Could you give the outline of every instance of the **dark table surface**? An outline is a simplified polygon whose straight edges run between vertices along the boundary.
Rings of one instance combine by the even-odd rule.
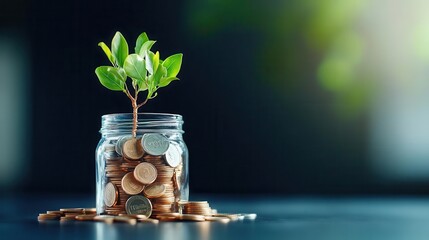
[[[68,207],[93,207],[93,196],[23,195],[7,196],[0,197],[0,239],[97,239],[101,240],[118,239],[161,239],[165,240],[196,239],[334,239],[387,239],[391,240],[400,239],[429,239],[429,198],[394,197],[349,197],[345,198],[291,197],[244,196],[237,197],[225,196],[199,196],[193,200],[207,199],[210,204],[221,212],[248,213],[257,213],[259,217],[255,221],[248,220],[232,222],[227,224],[207,222],[161,222],[157,225],[141,223],[136,225],[120,224],[108,224],[96,222],[75,222],[61,223],[56,221],[40,223],[37,220],[37,213]]]

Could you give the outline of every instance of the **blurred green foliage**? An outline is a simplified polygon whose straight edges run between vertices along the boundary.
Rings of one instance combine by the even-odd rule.
[[[254,70],[258,80],[271,84],[275,88],[280,88],[287,92],[293,91],[298,87],[315,85],[321,87],[332,94],[335,108],[341,116],[353,116],[360,113],[365,107],[368,102],[368,95],[371,91],[371,74],[362,67],[363,56],[365,52],[365,43],[358,27],[358,18],[369,1],[365,0],[297,0],[289,1],[271,0],[267,1],[227,0],[190,0],[188,7],[188,24],[197,38],[209,38],[232,29],[240,29],[251,33],[249,37],[257,40],[258,44],[253,47],[255,66],[259,67]]]

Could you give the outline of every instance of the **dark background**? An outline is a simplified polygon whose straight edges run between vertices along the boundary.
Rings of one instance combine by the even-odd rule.
[[[311,20],[323,6],[309,7],[298,1],[29,1],[1,1],[1,37],[19,45],[14,49],[23,56],[25,77],[20,93],[24,100],[23,143],[17,150],[26,152],[21,169],[14,170],[17,174],[9,184],[3,184],[3,191],[22,192],[94,192],[95,182],[94,151],[100,137],[101,115],[110,113],[131,112],[130,102],[123,93],[109,91],[100,85],[94,73],[95,67],[110,64],[97,44],[102,40],[108,44],[116,31],[121,31],[132,49],[139,34],[144,31],[157,42],[153,49],[161,51],[161,59],[178,52],[184,53],[184,60],[178,81],[159,91],[159,95],[142,108],[141,112],[161,112],[182,114],[184,118],[185,139],[190,152],[190,190],[195,193],[225,193],[334,194],[362,194],[389,193],[423,194],[429,192],[427,178],[385,178],[374,166],[371,151],[371,95],[361,95],[356,99],[354,93],[333,91],[318,80],[318,66],[327,54],[329,38],[316,41],[308,31]]]

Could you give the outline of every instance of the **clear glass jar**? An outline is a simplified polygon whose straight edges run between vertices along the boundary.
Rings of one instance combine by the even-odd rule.
[[[122,213],[133,214],[155,215],[167,212],[178,212],[178,201],[188,201],[189,192],[188,173],[188,151],[182,136],[184,132],[182,128],[183,122],[182,116],[174,114],[143,113],[138,115],[138,121],[136,138],[132,138],[133,118],[132,114],[111,114],[102,116],[102,125],[100,132],[102,136],[96,150],[96,202],[97,214],[107,214],[114,215]]]

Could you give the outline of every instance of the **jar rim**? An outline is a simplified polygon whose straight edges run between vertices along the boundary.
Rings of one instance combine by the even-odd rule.
[[[182,118],[182,116],[178,114],[168,113],[160,113],[146,112],[144,113],[138,113],[138,116],[151,116],[168,117],[173,117]],[[133,117],[133,113],[113,113],[109,114],[106,114],[102,115],[102,119],[114,117],[122,117],[120,116],[126,117],[124,116],[130,117],[128,116]]]
[[[154,132],[174,132],[183,133],[182,127],[183,123],[183,118],[180,114],[162,113],[138,113],[137,122],[137,133]],[[123,134],[131,132],[133,124],[133,113],[114,113],[112,114],[106,114],[101,116],[102,125],[99,133],[104,134],[112,135]]]

